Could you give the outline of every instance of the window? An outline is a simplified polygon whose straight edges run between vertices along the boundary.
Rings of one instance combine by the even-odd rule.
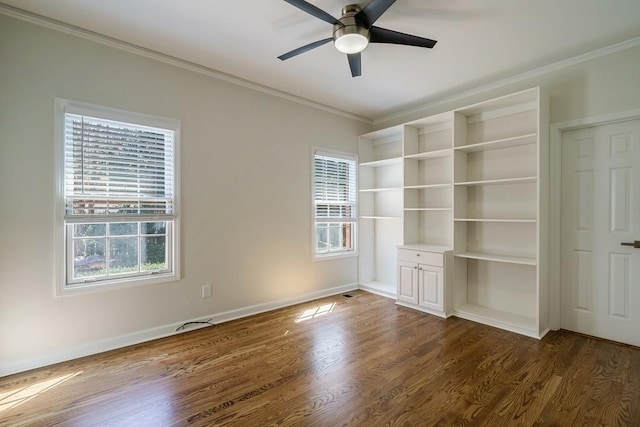
[[[58,127],[58,190],[59,246],[64,254],[64,260],[60,259],[62,292],[106,285],[144,283],[175,279],[177,275],[177,234],[176,159],[179,122],[64,100],[56,100],[56,123]]]
[[[320,150],[314,150],[313,159],[313,214],[314,218],[313,251],[315,258],[323,258],[343,255],[351,255],[356,253],[356,243],[357,205],[356,156],[352,155]]]

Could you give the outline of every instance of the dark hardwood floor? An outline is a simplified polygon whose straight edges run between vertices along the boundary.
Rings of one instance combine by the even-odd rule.
[[[442,319],[398,306],[391,300],[356,290],[350,298],[335,296],[159,340],[0,379],[0,426],[129,426],[213,425],[254,426],[283,425],[290,426],[486,426],[519,425],[564,426],[640,426],[640,349],[619,345],[566,332],[552,332],[540,341],[456,318]]]

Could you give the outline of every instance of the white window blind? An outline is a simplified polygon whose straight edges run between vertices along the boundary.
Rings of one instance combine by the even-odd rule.
[[[81,115],[65,113],[65,157],[64,190],[66,214],[67,219],[91,219],[134,216],[167,217],[174,213],[174,131],[113,121]]]
[[[340,155],[336,153],[318,151],[314,152],[313,174],[313,202],[315,230],[315,254],[320,256],[355,251],[355,230],[357,219],[357,196],[356,163],[354,156]]]
[[[314,186],[315,216],[317,221],[341,221],[350,222],[356,220],[356,196],[355,161],[343,159],[321,154],[316,154],[314,160]]]

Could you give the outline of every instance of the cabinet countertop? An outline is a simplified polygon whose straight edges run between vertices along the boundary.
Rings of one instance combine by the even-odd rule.
[[[402,249],[407,249],[412,250],[432,252],[443,253],[447,251],[451,251],[453,248],[446,246],[434,245],[420,244],[414,244],[410,245],[398,245],[397,248]]]

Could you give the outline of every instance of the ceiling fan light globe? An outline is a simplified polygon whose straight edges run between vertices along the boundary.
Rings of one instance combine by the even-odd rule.
[[[368,46],[369,40],[366,36],[358,33],[353,33],[349,34],[345,34],[337,38],[334,43],[337,50],[343,53],[348,54],[353,54],[358,53],[362,51]]]

